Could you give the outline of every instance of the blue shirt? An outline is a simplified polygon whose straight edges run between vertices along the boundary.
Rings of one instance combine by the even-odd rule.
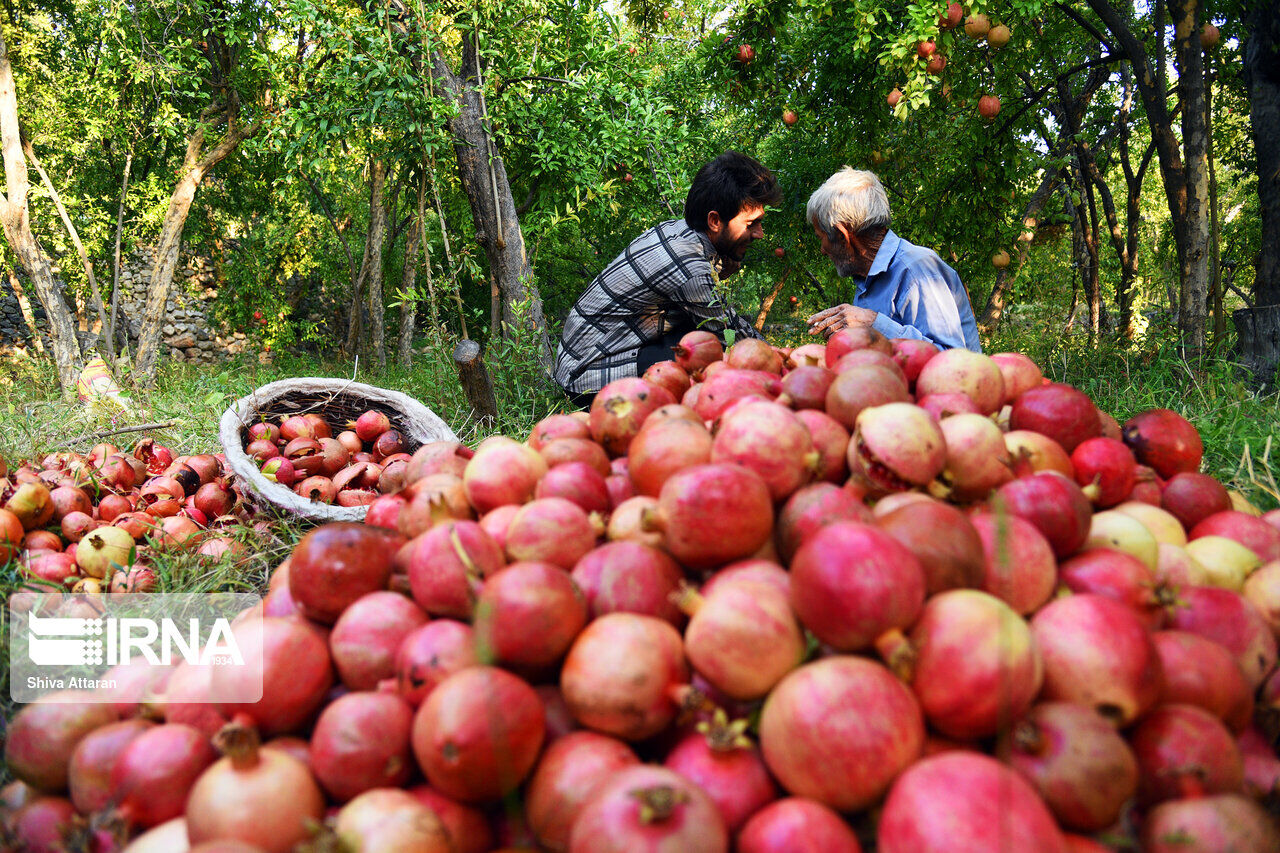
[[[933,251],[913,244],[888,230],[865,279],[858,279],[853,305],[878,312],[873,327],[889,338],[908,338],[929,340],[942,349],[963,347],[976,352],[982,352],[975,319],[967,293],[956,272]]]

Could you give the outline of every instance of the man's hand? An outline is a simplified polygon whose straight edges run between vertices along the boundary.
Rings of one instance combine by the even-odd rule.
[[[866,326],[872,325],[879,316],[876,311],[847,304],[840,304],[811,315],[808,319],[810,327],[810,334],[822,333],[828,337],[835,332],[847,327]]]

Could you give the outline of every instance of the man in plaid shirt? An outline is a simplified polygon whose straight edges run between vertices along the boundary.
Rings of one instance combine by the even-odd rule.
[[[704,166],[695,177],[685,202],[684,219],[663,222],[641,234],[591,282],[567,315],[554,367],[554,379],[577,404],[585,407],[603,386],[616,379],[638,376],[654,363],[672,358],[672,349],[685,333],[701,328],[719,335],[728,327],[741,337],[763,337],[713,290],[720,278],[738,271],[750,243],[763,237],[764,207],[781,201],[775,177],[767,168],[746,155],[730,150]]]

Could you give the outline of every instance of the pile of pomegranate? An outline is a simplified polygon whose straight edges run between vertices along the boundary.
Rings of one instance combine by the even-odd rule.
[[[350,507],[370,505],[380,494],[397,492],[403,488],[410,458],[405,435],[393,427],[386,413],[369,409],[334,435],[334,428],[319,412],[288,416],[277,422],[265,419],[253,423],[247,430],[246,454],[255,461],[265,479],[292,489],[298,495],[314,502]]]
[[[242,552],[242,545],[225,534],[226,529],[250,523],[249,513],[225,469],[221,453],[174,457],[172,450],[145,437],[126,453],[109,443],[96,444],[88,454],[52,453],[33,464],[24,464],[11,471],[0,461],[0,566],[15,559],[26,588],[36,592],[116,593],[154,591],[157,577],[149,562],[151,551],[192,551],[215,560]]]
[[[262,651],[261,671],[217,670],[202,683],[193,670],[122,669],[111,705],[42,700],[25,707],[10,724],[5,758],[17,782],[0,791],[9,837],[42,851],[77,833],[102,849],[156,850],[568,851],[908,851],[1279,850],[1280,834],[1259,800],[1275,795],[1280,767],[1272,742],[1280,709],[1280,512],[1263,513],[1199,470],[1203,445],[1193,425],[1171,410],[1144,411],[1120,426],[1078,389],[1044,380],[1038,366],[1020,354],[984,355],[845,329],[822,344],[784,350],[746,339],[724,351],[712,335],[696,331],[642,377],[611,382],[586,413],[550,415],[523,441],[495,435],[472,450],[450,441],[422,446],[405,465],[403,490],[373,500],[365,524],[329,524],[310,531],[274,573],[259,612],[234,627],[239,646]],[[222,679],[261,678],[266,690],[258,703],[168,702],[165,698],[210,696]]]

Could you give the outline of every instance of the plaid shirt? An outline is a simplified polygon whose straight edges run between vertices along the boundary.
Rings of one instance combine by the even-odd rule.
[[[637,375],[636,359],[642,346],[661,341],[665,332],[703,329],[719,335],[727,326],[743,337],[762,338],[759,332],[720,298],[714,290],[721,261],[708,237],[688,227],[682,219],[663,222],[640,235],[594,279],[572,307],[566,319],[555,362],[554,379],[569,393],[594,393],[613,380]]]

